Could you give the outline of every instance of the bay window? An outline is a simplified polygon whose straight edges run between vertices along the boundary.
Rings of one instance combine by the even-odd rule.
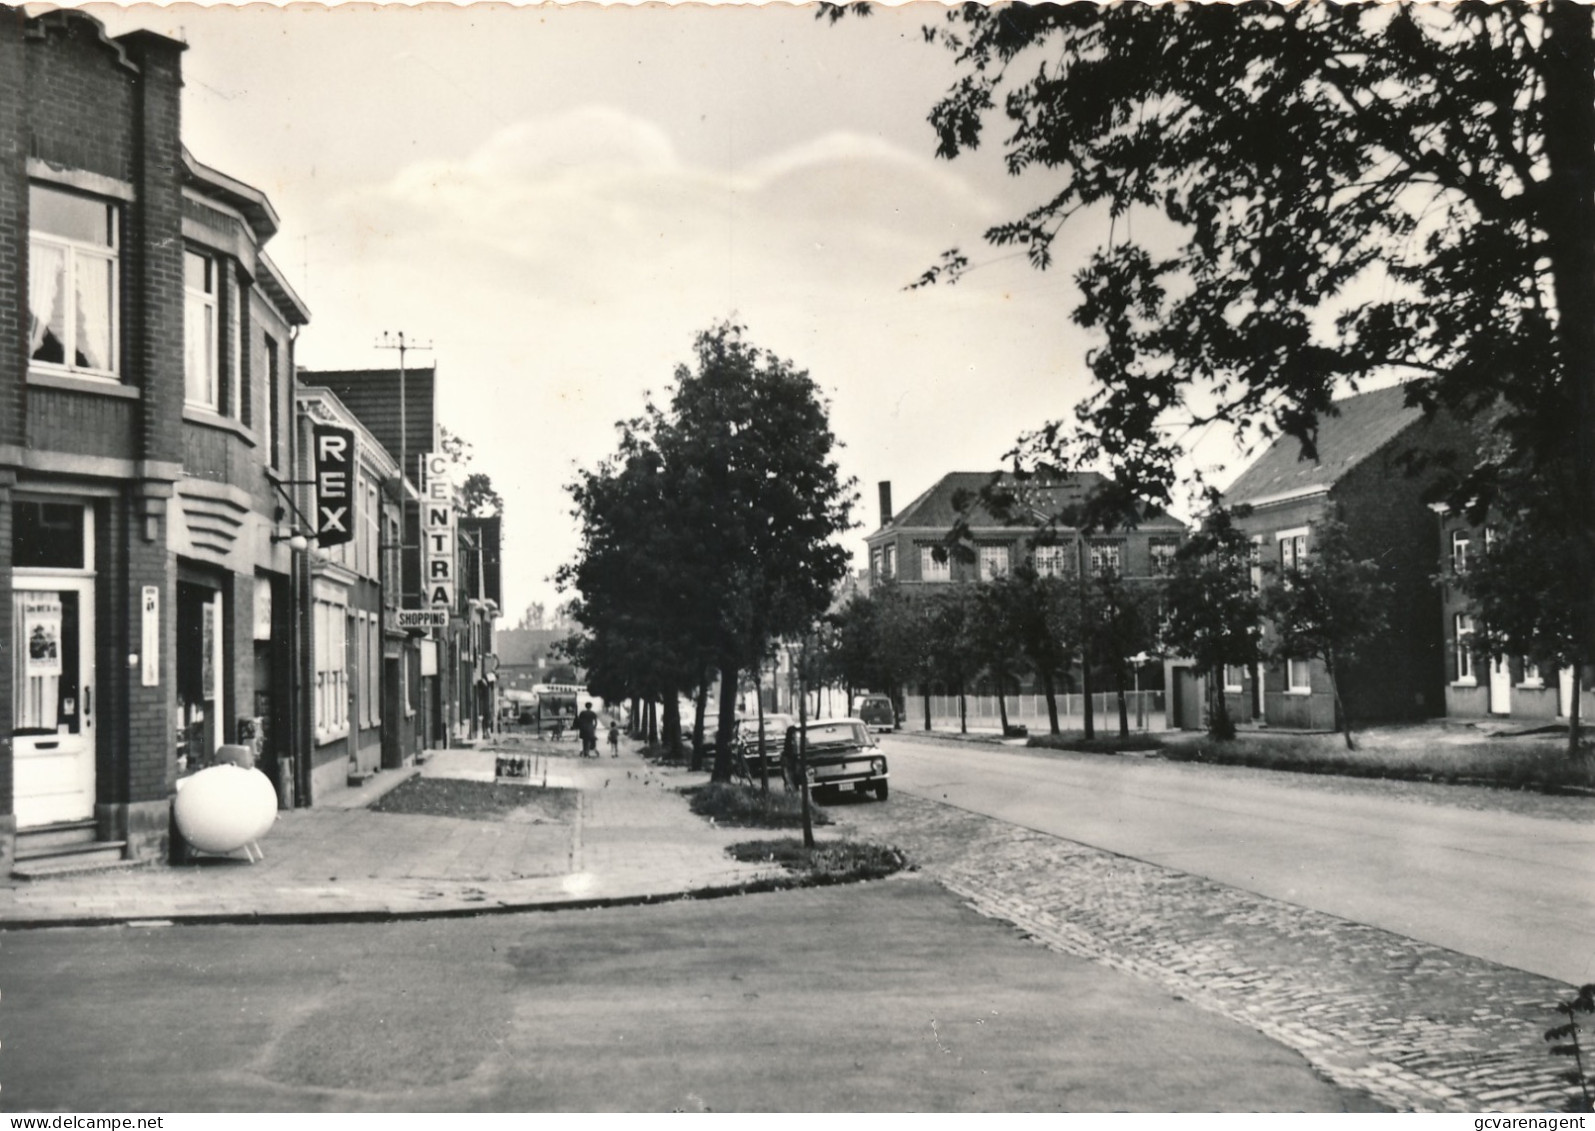
[[[192,251],[185,251],[184,260],[185,304],[185,396],[189,404],[215,411],[220,411],[218,380],[218,274],[216,261],[211,257]]]

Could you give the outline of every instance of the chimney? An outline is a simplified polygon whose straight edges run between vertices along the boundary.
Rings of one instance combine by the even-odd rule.
[[[891,522],[893,515],[892,509],[891,486],[890,481],[882,481],[878,484],[880,513],[881,515],[880,524],[883,528]]]

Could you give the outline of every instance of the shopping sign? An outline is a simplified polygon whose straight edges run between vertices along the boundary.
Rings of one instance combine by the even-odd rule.
[[[457,563],[455,514],[453,503],[453,487],[447,476],[449,461],[446,456],[434,453],[427,457],[424,497],[422,501],[424,553],[424,603],[449,608],[454,607]]]
[[[352,503],[355,448],[354,433],[349,429],[320,424],[313,427],[313,438],[316,504],[316,534],[319,545],[326,547],[348,543],[353,537]]]
[[[448,628],[449,612],[444,609],[419,609],[417,610],[397,610],[397,628],[404,629]]]

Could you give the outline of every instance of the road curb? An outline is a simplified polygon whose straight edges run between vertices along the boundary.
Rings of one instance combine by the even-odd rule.
[[[114,927],[197,926],[235,925],[242,926],[359,924],[469,918],[543,912],[592,910],[689,901],[703,901],[788,890],[834,886],[890,878],[912,870],[908,868],[886,877],[805,876],[792,873],[742,882],[662,892],[575,899],[541,900],[405,910],[382,908],[312,911],[190,913],[161,916],[131,914],[0,920],[0,934],[25,931]]]

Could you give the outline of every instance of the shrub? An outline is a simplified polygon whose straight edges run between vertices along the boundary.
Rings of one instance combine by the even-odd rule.
[[[1146,733],[1133,734],[1128,738],[1122,739],[1116,735],[1098,737],[1088,740],[1080,732],[1068,732],[1057,735],[1037,735],[1029,738],[1027,747],[1098,753],[1115,753],[1160,750],[1163,744],[1154,736]]]
[[[712,782],[686,791],[692,811],[726,826],[768,828],[798,828],[802,826],[801,793],[774,788],[767,794],[758,786],[732,782]],[[811,804],[811,820],[816,826],[831,823],[822,807]]]
[[[793,871],[823,881],[878,879],[908,867],[907,858],[901,850],[891,846],[845,841],[817,843],[813,849],[806,849],[798,838],[742,842],[729,846],[727,851],[739,861],[747,863],[777,863]]]
[[[1276,770],[1460,784],[1474,784],[1557,793],[1595,788],[1595,761],[1587,755],[1569,759],[1561,742],[1502,739],[1463,744],[1434,743],[1406,748],[1367,742],[1358,750],[1348,751],[1329,735],[1250,735],[1224,742],[1203,738],[1163,744],[1163,756],[1172,760],[1248,766]]]

